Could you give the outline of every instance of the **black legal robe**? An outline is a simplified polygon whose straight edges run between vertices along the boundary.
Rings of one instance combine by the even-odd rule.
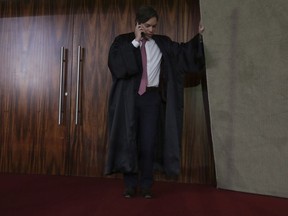
[[[135,105],[135,95],[138,90],[142,73],[142,68],[140,48],[135,48],[131,42],[135,37],[134,32],[117,36],[111,46],[109,51],[108,64],[112,77],[112,86],[109,99],[108,117],[109,139],[107,161],[105,169],[105,174],[120,173],[138,173],[137,139],[136,134]],[[178,175],[180,171],[180,164],[181,142],[183,118],[183,96],[184,92],[183,81],[183,73],[189,73],[198,72],[205,67],[205,62],[203,46],[201,40],[201,35],[198,34],[186,43],[179,43],[172,41],[169,37],[161,35],[154,35],[153,38],[160,49],[162,53],[160,80],[161,93],[163,97],[161,112],[161,120],[159,124],[160,129],[158,138],[157,150],[155,156],[155,169],[163,172],[170,176]]]

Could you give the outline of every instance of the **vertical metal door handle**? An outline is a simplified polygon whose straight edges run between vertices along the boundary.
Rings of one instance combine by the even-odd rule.
[[[79,100],[80,78],[81,65],[82,59],[82,47],[80,46],[78,46],[78,56],[77,63],[78,61],[77,70],[77,77],[76,94],[76,101],[75,118],[75,125],[78,125],[78,120],[79,104]]]
[[[63,89],[64,79],[63,77],[65,57],[65,48],[63,47],[61,47],[61,51],[60,64],[61,69],[60,70],[59,88],[59,96],[58,113],[58,125],[61,125],[62,121],[61,122],[62,112],[62,105],[63,93]]]

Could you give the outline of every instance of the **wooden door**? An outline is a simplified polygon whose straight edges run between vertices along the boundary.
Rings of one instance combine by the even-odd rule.
[[[0,1],[0,64],[0,172],[53,174],[95,176],[102,176],[104,171],[107,142],[107,112],[108,96],[111,84],[111,76],[107,66],[107,61],[109,48],[115,36],[122,33],[133,31],[135,11],[141,4],[151,4],[159,13],[160,17],[156,33],[168,35],[173,40],[181,42],[189,40],[195,34],[199,20],[199,0],[186,1],[162,0],[157,1],[145,0],[129,0],[125,1],[107,0],[49,0],[29,0],[21,1]],[[179,182],[214,183],[215,179],[212,145],[209,135],[202,95],[205,89],[198,86],[185,90],[184,124],[182,151],[182,171]],[[60,54],[62,46],[65,50],[65,61],[63,61],[63,83],[61,95],[62,100],[59,120],[60,73],[61,65]],[[158,179],[165,180],[160,175]]]
[[[1,1],[0,6],[1,15],[0,22],[0,57],[1,65],[0,69],[1,89],[1,122],[0,129],[1,133],[0,162],[0,168],[2,172],[25,173],[65,174],[65,165],[69,157],[66,153],[69,146],[69,139],[67,132],[70,120],[66,110],[69,106],[69,94],[65,100],[60,111],[62,124],[58,125],[60,66],[61,66],[60,57],[61,47],[72,47],[72,33],[71,4],[69,0],[54,0],[50,1],[40,0],[32,0],[28,1]],[[71,68],[71,59],[72,53],[67,52],[63,75],[67,76]],[[66,89],[68,83],[63,82]]]
[[[71,105],[71,128],[70,132],[71,148],[71,160],[70,167],[72,175],[99,176],[103,176],[104,170],[107,141],[107,112],[108,96],[111,83],[111,77],[107,65],[107,60],[109,48],[112,38],[113,32],[112,32],[110,15],[111,11],[111,4],[107,1],[103,1],[97,0],[93,1],[84,0],[75,2],[73,51],[73,55],[72,92],[72,96],[75,100]]]

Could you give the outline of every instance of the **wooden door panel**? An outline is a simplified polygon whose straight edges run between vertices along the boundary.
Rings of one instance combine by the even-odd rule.
[[[190,39],[197,31],[197,27],[200,17],[198,0],[189,1],[185,0],[178,1],[168,0],[152,1],[148,0],[126,1],[104,0],[74,0],[36,0],[16,1],[0,1],[0,59],[1,63],[0,72],[0,172],[57,174],[95,176],[102,176],[104,171],[107,141],[107,112],[108,96],[111,84],[111,76],[107,66],[107,60],[109,48],[115,36],[122,33],[133,31],[135,10],[142,4],[151,4],[158,10],[160,17],[156,33],[169,35],[173,40],[181,42]],[[184,126],[182,152],[182,171],[179,182],[214,183],[215,178],[212,148],[204,113],[204,107],[201,86],[185,89]],[[63,45],[65,47],[66,59],[64,70],[65,77],[61,117],[62,123],[58,126],[58,110],[60,71],[60,49]],[[80,67],[78,121],[76,126],[76,100],[78,57],[78,46],[82,46],[83,56]],[[158,180],[165,180],[164,176],[159,176]]]
[[[77,175],[102,176],[104,172],[104,168],[107,142],[107,110],[108,96],[111,80],[107,65],[107,57],[112,35],[111,20],[109,14],[111,5],[104,1],[82,1],[77,7],[75,16],[74,27],[74,59],[72,81],[74,88],[72,91],[73,98],[77,98],[76,91],[78,58],[78,46],[82,46],[83,56],[80,74],[79,110],[78,115],[79,120],[77,125],[75,124],[76,120],[75,110],[76,106],[72,106],[71,111],[73,114],[71,128],[71,154],[73,157],[71,164],[72,174]]]
[[[60,46],[71,46],[72,22],[69,16],[70,7],[68,1],[27,1],[26,4],[16,1],[0,3],[3,10],[1,21],[1,49],[0,53],[2,65],[0,74],[4,81],[3,102],[0,106],[4,106],[3,122],[1,125],[1,131],[4,135],[1,139],[2,148],[0,149],[1,153],[1,171],[21,173],[33,173],[64,174],[65,156],[64,152],[67,147],[66,122],[62,126],[58,126],[58,109],[59,87],[60,59]],[[67,72],[69,69],[67,64]]]

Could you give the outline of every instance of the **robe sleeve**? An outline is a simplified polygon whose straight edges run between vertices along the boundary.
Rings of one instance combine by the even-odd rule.
[[[116,37],[110,48],[109,52],[108,61],[108,66],[111,72],[113,77],[117,79],[123,79],[128,78],[140,72],[138,67],[135,52],[140,48],[135,48],[131,42],[132,41],[125,40],[123,37],[119,36],[117,37]]]
[[[177,68],[181,71],[185,73],[190,72],[196,72],[202,70],[205,66],[205,58],[202,37],[200,34],[195,35],[189,42],[183,43],[172,42],[172,47],[171,45],[172,50],[170,50],[173,54],[177,60]]]

